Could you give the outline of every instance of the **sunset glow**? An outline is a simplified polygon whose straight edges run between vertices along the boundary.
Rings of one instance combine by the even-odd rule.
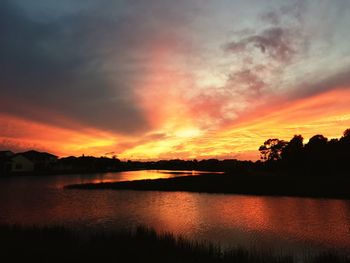
[[[311,1],[254,1],[254,8],[247,9],[246,1],[218,1],[223,4],[207,3],[203,5],[197,1],[185,1],[175,4],[170,1],[141,1],[133,4],[107,0],[100,4],[95,1],[79,1],[73,5],[69,1],[51,2],[52,9],[47,7],[44,0],[31,5],[24,1],[2,1],[0,15],[6,23],[14,25],[12,30],[0,29],[6,40],[0,45],[3,70],[0,74],[0,148],[16,151],[34,149],[51,152],[60,156],[77,155],[104,156],[111,152],[121,159],[150,160],[180,158],[184,159],[231,158],[257,160],[259,156],[258,148],[268,138],[290,139],[294,134],[302,134],[306,141],[315,134],[322,134],[329,138],[340,137],[345,129],[350,127],[350,52],[348,28],[350,21],[350,3],[342,1],[315,3]]]

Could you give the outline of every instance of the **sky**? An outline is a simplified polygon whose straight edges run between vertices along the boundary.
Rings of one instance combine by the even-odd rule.
[[[269,138],[291,139],[294,134],[302,134],[306,141],[315,134],[323,134],[329,138],[340,137],[345,129],[350,128],[350,1],[345,0],[145,0],[0,0],[0,149],[9,149],[17,152],[32,149],[51,152],[59,156],[80,155],[108,156],[115,155],[120,159],[151,160],[179,158],[184,159],[231,158],[255,160],[259,158],[258,147]]]

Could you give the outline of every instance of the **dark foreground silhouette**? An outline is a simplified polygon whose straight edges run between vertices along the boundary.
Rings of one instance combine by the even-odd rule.
[[[349,189],[350,181],[350,177],[333,177],[331,181],[328,176],[322,177],[307,176],[302,177],[283,175],[268,175],[264,174],[256,175],[233,175],[225,174],[221,175],[213,174],[207,174],[198,176],[187,176],[164,179],[145,180],[118,182],[90,184],[85,184],[69,185],[64,188],[69,189],[78,189],[95,190],[99,189],[157,191],[184,191],[195,192],[240,194],[251,195],[290,196],[327,198],[350,199],[350,193]]]
[[[224,251],[218,246],[208,243],[202,243],[189,241],[180,237],[176,237],[171,234],[158,234],[154,231],[144,227],[139,227],[134,231],[120,231],[98,232],[94,231],[86,232],[60,227],[34,227],[0,226],[0,258],[1,262],[73,262],[199,262],[203,263],[210,262],[271,263],[290,263],[295,262],[292,256],[276,256],[270,252],[254,251],[238,248]],[[343,256],[328,252],[315,256],[305,255],[303,262],[328,262],[341,263],[350,262],[350,257]]]

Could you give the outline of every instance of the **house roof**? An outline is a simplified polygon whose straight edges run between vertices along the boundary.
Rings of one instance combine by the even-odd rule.
[[[11,158],[12,162],[19,162],[17,161],[28,163],[34,164],[33,160],[28,159],[28,158],[23,155],[19,154],[17,154],[12,157]]]
[[[9,157],[14,155],[15,154],[11,151],[7,150],[3,151],[0,151],[0,158],[4,158]]]
[[[57,158],[58,157],[54,155],[46,152],[40,152],[33,150],[32,150],[25,152],[16,154],[19,155],[21,155],[32,161],[45,161],[53,158]]]

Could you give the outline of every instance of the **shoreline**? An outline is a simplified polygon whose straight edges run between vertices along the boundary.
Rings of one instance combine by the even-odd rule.
[[[124,172],[143,171],[158,171],[162,173],[169,174],[190,174],[190,172],[193,172],[207,174],[224,174],[226,171],[211,171],[198,169],[194,170],[169,169],[159,169],[151,168],[147,169],[143,168],[129,168],[127,169],[102,170],[84,170],[62,171],[43,171],[21,172],[16,172],[12,173],[0,174],[0,178],[23,177],[28,177],[32,176],[39,177],[43,177],[63,175],[95,174],[116,173]]]
[[[329,177],[277,175],[235,175],[225,174],[221,175],[215,174],[204,174],[206,175],[185,176],[161,179],[151,179],[131,181],[100,183],[92,183],[68,185],[63,188],[68,189],[93,190],[125,190],[148,191],[179,191],[205,193],[250,195],[265,196],[296,197],[322,198],[335,199],[343,199],[350,200],[350,193],[348,186],[350,182],[350,178],[344,177],[329,176]]]

